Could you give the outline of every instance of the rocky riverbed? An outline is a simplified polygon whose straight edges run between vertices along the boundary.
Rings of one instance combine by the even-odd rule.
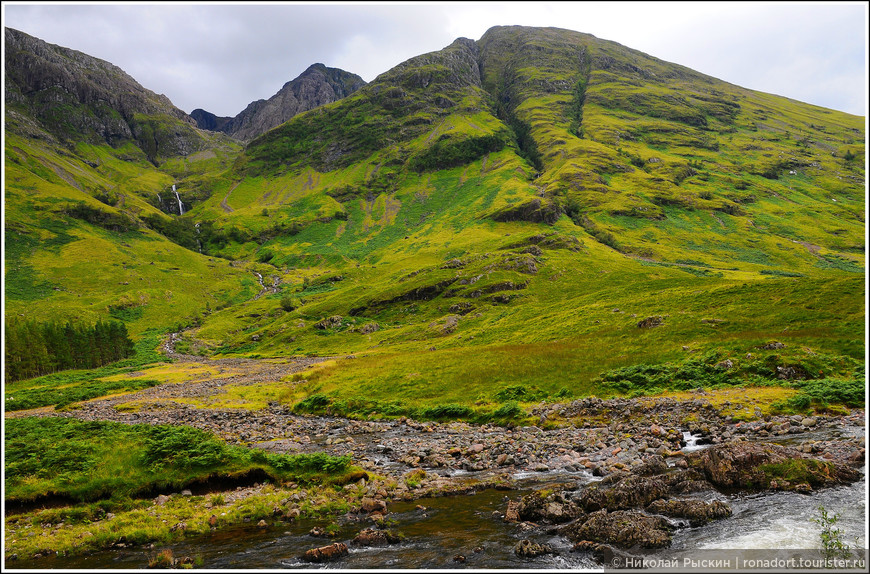
[[[589,472],[598,477],[642,467],[650,458],[680,455],[689,432],[699,444],[715,445],[736,441],[772,441],[790,444],[805,454],[827,460],[853,464],[863,463],[865,453],[863,409],[846,415],[798,416],[774,416],[746,422],[722,415],[700,391],[695,399],[680,401],[669,398],[610,399],[586,398],[562,404],[542,404],[533,409],[539,424],[510,428],[454,422],[421,422],[404,418],[387,421],[359,421],[329,417],[296,415],[287,406],[272,404],[261,410],[194,407],[172,399],[213,396],[225,386],[274,381],[303,370],[325,359],[309,358],[280,362],[239,359],[210,360],[175,354],[176,359],[245,371],[231,376],[209,378],[200,382],[163,384],[131,394],[89,401],[63,412],[46,411],[6,413],[10,416],[42,415],[133,423],[188,425],[212,432],[230,443],[251,446],[278,453],[325,452],[332,455],[351,455],[355,464],[388,476],[400,476],[418,468],[443,479],[470,473],[509,475],[550,471]],[[139,404],[135,413],[117,409],[119,404]],[[552,429],[554,419],[563,425]]]
[[[804,492],[857,480],[865,455],[863,410],[837,415],[768,417],[747,421],[721,414],[701,390],[688,400],[665,398],[610,399],[585,398],[562,404],[540,404],[532,410],[538,424],[511,428],[455,422],[441,423],[410,420],[364,421],[293,414],[288,406],[273,404],[260,410],[195,407],[173,399],[214,396],[225,386],[280,380],[323,359],[305,359],[281,362],[243,359],[210,360],[176,355],[176,360],[208,364],[234,373],[195,382],[164,384],[131,394],[89,401],[63,412],[50,411],[6,413],[10,416],[59,416],[133,423],[188,425],[213,432],[229,442],[279,453],[325,452],[332,455],[351,455],[354,464],[370,472],[366,495],[367,512],[385,513],[393,502],[496,486],[510,490],[529,477],[553,476],[566,481],[565,487],[532,494],[505,507],[503,520],[528,525],[561,525],[556,532],[603,559],[614,549],[668,546],[675,525],[696,525],[730,516],[729,506],[706,493],[727,492],[749,486],[755,490]],[[801,461],[804,474],[757,474],[758,467],[777,468]],[[516,548],[517,556],[538,556],[548,549],[523,540]],[[394,478],[395,486],[385,491],[375,476]],[[579,479],[596,479],[596,485],[578,490]],[[258,489],[236,488],[235,495],[256,494]],[[117,406],[135,402],[139,407],[134,413]],[[687,438],[695,445],[687,449]]]

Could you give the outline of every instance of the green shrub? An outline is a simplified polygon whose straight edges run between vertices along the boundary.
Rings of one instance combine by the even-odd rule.
[[[525,414],[523,410],[516,401],[508,401],[492,412],[492,418],[499,419],[512,419],[519,418]]]
[[[457,141],[445,140],[437,141],[433,146],[411,160],[409,164],[412,169],[418,172],[450,168],[463,165],[478,160],[488,153],[500,151],[505,145],[503,138],[496,135],[489,135],[477,137],[471,137]]]
[[[318,393],[308,397],[296,404],[293,410],[297,412],[305,412],[309,413],[322,412],[326,407],[330,405],[331,401],[325,394]]]
[[[227,462],[230,458],[227,445],[209,433],[190,427],[180,427],[168,425],[159,425],[154,428],[145,441],[145,450],[142,461],[144,465],[156,470],[169,466],[186,470],[195,469],[207,469],[216,467]]]
[[[452,419],[467,418],[474,415],[474,411],[469,407],[456,404],[445,404],[423,409],[420,414],[421,418],[426,419]]]

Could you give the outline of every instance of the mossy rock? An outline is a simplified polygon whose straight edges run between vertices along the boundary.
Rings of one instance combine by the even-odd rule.
[[[736,442],[712,447],[686,456],[689,466],[703,472],[711,483],[718,487],[728,489],[765,490],[769,489],[806,491],[811,489],[855,482],[860,476],[857,471],[840,463],[807,457],[797,450],[777,445],[746,442]]]

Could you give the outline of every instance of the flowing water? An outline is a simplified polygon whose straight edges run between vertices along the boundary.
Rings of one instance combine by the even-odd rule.
[[[175,186],[173,186],[173,192],[174,192],[176,197],[179,211],[179,215],[184,215],[184,209],[182,201],[181,201],[179,193],[174,189]]]
[[[572,551],[572,544],[550,528],[503,522],[503,514],[509,500],[517,500],[532,491],[573,482],[581,489],[598,479],[585,472],[531,472],[514,475],[521,489],[508,491],[491,489],[476,493],[390,503],[388,518],[391,529],[404,535],[404,541],[384,547],[355,547],[351,542],[358,532],[374,524],[350,514],[338,520],[340,530],[333,538],[313,537],[309,533],[314,526],[325,526],[329,520],[307,519],[260,529],[253,525],[215,533],[148,550],[139,548],[104,551],[81,557],[53,557],[7,563],[7,567],[33,569],[142,569],[158,551],[169,548],[176,557],[191,556],[201,560],[201,568],[210,569],[446,569],[461,568],[507,570],[527,569],[582,570],[602,568],[587,552]],[[806,494],[787,492],[724,495],[715,493],[707,497],[729,502],[734,515],[699,527],[681,527],[675,531],[670,549],[632,553],[637,560],[664,561],[644,563],[650,567],[679,565],[693,567],[685,560],[728,560],[727,569],[739,560],[775,556],[819,557],[821,526],[813,521],[820,517],[819,506],[840,517],[835,527],[840,529],[843,541],[853,548],[866,548],[866,476],[856,483]],[[337,542],[345,542],[351,554],[325,565],[309,564],[298,558],[307,550]],[[532,558],[520,558],[514,554],[514,546],[523,539],[550,546],[556,553]],[[685,452],[705,448],[697,436],[685,433]],[[776,442],[806,440],[807,436],[779,438]],[[828,433],[818,433],[817,440],[831,438]]]
[[[516,500],[534,488],[548,487],[544,474],[549,476],[549,484],[564,483],[569,476],[540,473],[525,480],[525,488],[518,491],[488,490],[474,494],[433,498],[391,504],[388,517],[394,530],[406,536],[403,542],[384,547],[360,548],[349,543],[358,532],[373,525],[365,520],[342,522],[338,535],[332,538],[313,537],[309,533],[314,526],[323,526],[325,521],[308,519],[263,530],[250,526],[194,538],[169,546],[176,557],[191,556],[200,558],[204,569],[338,568],[343,569],[439,569],[462,568],[487,569],[600,569],[587,552],[572,552],[570,541],[556,534],[548,534],[546,529],[505,523],[502,518],[508,499]],[[865,548],[866,484],[864,477],[853,485],[822,490],[808,495],[782,492],[743,496],[718,496],[731,504],[734,516],[701,527],[676,530],[671,548],[642,554],[647,559],[682,560],[688,557],[732,557],[737,549],[820,549],[820,527],[814,523],[820,505],[841,516],[836,526],[843,532],[843,540],[854,548]],[[82,557],[62,557],[7,563],[7,567],[39,569],[139,569],[147,566],[149,558],[164,547],[153,550],[129,549],[105,551]],[[326,565],[309,564],[298,559],[306,550],[339,541],[348,544],[350,555]],[[518,541],[525,539],[552,546],[556,554],[526,559],[517,557],[512,550]],[[588,476],[570,476],[582,485],[594,480]]]

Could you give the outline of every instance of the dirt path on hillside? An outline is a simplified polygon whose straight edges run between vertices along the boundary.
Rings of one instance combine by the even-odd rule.
[[[220,205],[224,209],[226,213],[230,213],[235,210],[228,205],[227,201],[233,191],[239,186],[241,182],[237,182],[228,192],[225,197],[221,200]]]

